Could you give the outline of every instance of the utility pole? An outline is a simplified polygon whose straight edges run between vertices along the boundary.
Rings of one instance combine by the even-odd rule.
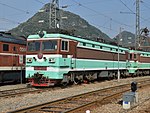
[[[49,20],[49,29],[58,28],[60,27],[60,21],[59,8],[59,0],[50,0],[50,7]]]
[[[120,43],[121,40],[122,42],[122,38],[121,31],[122,33],[122,28],[120,27],[119,35],[118,44],[118,73],[117,71],[118,74],[117,79],[118,77],[118,82],[120,82],[120,62],[119,64],[120,60],[120,52],[119,54],[120,50],[119,52],[120,47],[119,49]]]
[[[140,0],[136,0],[136,27],[135,40],[135,50],[138,49],[139,45],[140,37],[140,7],[139,3],[140,5]]]

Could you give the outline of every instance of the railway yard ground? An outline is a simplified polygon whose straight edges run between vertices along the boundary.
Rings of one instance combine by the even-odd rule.
[[[121,79],[119,83],[117,80],[106,81],[93,83],[89,84],[75,85],[65,88],[60,88],[53,90],[49,90],[41,92],[35,93],[28,93],[11,97],[0,97],[0,112],[7,112],[12,111],[18,109],[24,108],[35,105],[48,102],[53,101],[64,98],[76,95],[93,91],[100,89],[116,86],[123,84],[129,83],[129,84],[134,81],[136,81],[140,79],[149,78],[150,80],[150,76],[147,76],[143,77],[139,77],[133,78]],[[147,87],[143,88],[139,88],[138,91],[138,95],[139,101],[132,109],[128,110],[124,110],[121,104],[120,103],[122,99],[122,97],[101,106],[95,106],[94,109],[90,110],[91,112],[89,113],[150,113],[150,87]],[[17,84],[19,85],[14,85],[0,86],[0,91],[15,89],[24,88],[26,87],[26,84]]]
[[[26,86],[26,84],[17,84],[15,85],[8,85],[0,86],[0,91],[2,91],[14,89],[25,88]]]

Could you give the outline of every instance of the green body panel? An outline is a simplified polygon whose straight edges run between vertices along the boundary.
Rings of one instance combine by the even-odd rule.
[[[52,62],[52,63],[47,60],[46,61],[44,60],[39,62],[36,60],[37,61],[33,60],[32,59],[32,63],[28,63],[26,59],[26,62],[26,78],[30,78],[31,77],[35,74],[38,73],[43,75],[48,78],[55,79],[61,79],[63,78],[63,74],[68,73],[68,69],[72,68],[71,67],[71,58],[64,58],[58,57],[54,58],[55,57],[50,57],[48,58],[53,58],[54,60],[56,62]],[[34,68],[31,69],[33,70],[28,70],[28,67],[36,67],[38,66],[42,67],[47,67],[47,68],[46,72],[45,70],[34,70]],[[26,58],[27,59],[28,58],[32,58],[35,56],[30,55],[29,57],[27,54]]]
[[[130,74],[134,74],[135,73],[137,69],[128,69],[128,71]]]
[[[142,69],[150,69],[150,63],[139,63],[139,68]]]
[[[64,71],[55,72],[51,71],[45,71],[39,70],[41,71],[36,70],[38,71],[34,70],[32,71],[26,71],[26,78],[29,78],[33,76],[34,74],[38,73],[44,75],[44,77],[51,79],[63,79],[63,74],[68,72]],[[56,68],[56,70],[57,70],[57,69]]]
[[[49,62],[48,60],[44,61],[44,60],[41,62],[37,62],[39,61],[32,60],[32,63],[28,63],[26,59],[26,66],[43,66],[50,67],[48,66],[53,67],[62,67],[60,66],[65,67],[70,67],[71,65],[71,58],[62,58],[60,57],[56,58],[50,57],[52,58],[56,61],[54,62]],[[33,58],[33,56],[28,57],[28,55],[25,57],[30,58],[34,59]]]
[[[79,69],[91,69],[91,70],[95,69],[100,70],[108,70],[106,69],[111,70],[117,70],[118,68],[118,61],[112,61],[98,60],[90,60],[86,59],[88,60],[84,59],[83,59],[78,60],[77,58],[76,63],[76,68]],[[123,68],[121,69],[126,69],[126,62],[119,62],[119,67],[120,69]]]

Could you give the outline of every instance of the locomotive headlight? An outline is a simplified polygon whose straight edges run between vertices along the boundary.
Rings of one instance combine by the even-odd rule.
[[[55,58],[49,58],[49,62],[51,63],[55,63]]]
[[[32,58],[27,58],[27,62],[30,63],[32,62]]]

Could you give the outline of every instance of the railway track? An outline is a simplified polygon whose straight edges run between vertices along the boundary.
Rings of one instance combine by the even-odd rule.
[[[63,87],[53,87],[51,88],[40,88],[42,89],[38,88],[39,89],[33,88],[24,88],[14,89],[8,90],[0,91],[0,97],[2,98],[3,97],[7,98],[10,97],[14,97],[19,95],[20,96],[24,94],[31,93],[35,93],[48,91],[55,90],[62,88]],[[72,87],[74,86],[69,86]]]
[[[61,87],[57,87],[45,88],[36,88],[33,87],[29,88],[24,88],[14,89],[8,90],[0,91],[0,98],[6,97],[5,98],[18,96],[19,94],[19,96],[30,93],[38,93],[43,92],[56,90],[61,89]]]
[[[130,84],[124,84],[119,86],[111,87],[99,90],[86,93],[74,96],[73,96],[50,102],[41,104],[40,105],[32,106],[23,109],[7,112],[10,113],[41,113],[45,112],[54,113],[85,113],[86,110],[89,110],[98,105],[100,106],[101,105],[109,103],[115,99],[117,99],[122,96],[122,94],[130,90]],[[139,88],[144,87],[142,86],[150,85],[150,80],[146,80],[142,81],[138,81],[139,85]]]
[[[0,91],[0,95],[1,99],[3,97],[12,97],[24,94],[29,93],[36,92],[40,92],[41,90],[42,89],[28,88],[18,88],[20,89],[16,89],[8,90]]]
[[[130,111],[135,109],[136,107],[141,106],[142,106],[143,103],[150,101],[150,98],[145,99],[144,101],[133,106],[129,109],[127,110],[125,110],[121,113],[128,113]],[[148,107],[146,107],[141,110],[139,110],[139,113],[150,113],[150,106]]]

